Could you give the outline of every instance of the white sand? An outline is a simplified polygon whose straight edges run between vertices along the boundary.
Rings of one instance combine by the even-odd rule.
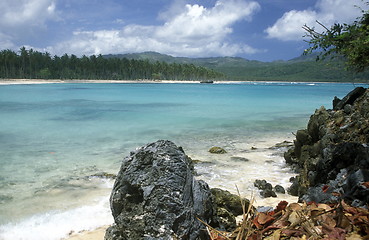
[[[54,79],[50,80],[46,79],[0,79],[0,85],[24,84],[35,84],[56,83],[200,83],[200,81],[188,81],[176,80],[178,81],[172,80],[120,80],[58,80]],[[219,81],[217,82],[213,82],[216,83],[226,83],[226,81]],[[232,83],[229,81],[227,81],[227,83]]]
[[[70,235],[70,237],[64,239],[67,240],[103,240],[104,238],[105,232],[108,227],[109,226],[104,226],[97,229],[90,231],[85,231],[78,233],[74,233]]]

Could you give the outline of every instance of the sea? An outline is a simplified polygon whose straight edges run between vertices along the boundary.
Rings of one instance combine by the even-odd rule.
[[[212,187],[219,187],[248,198],[255,197],[258,205],[275,204],[262,199],[253,184],[256,179],[265,179],[274,185],[279,184],[286,188],[290,185],[289,179],[296,175],[285,163],[283,156],[286,147],[274,147],[278,142],[293,141],[296,130],[305,128],[311,114],[320,107],[331,108],[334,96],[341,98],[356,87],[369,85],[346,83],[245,82],[244,82],[234,83],[200,84],[196,83],[69,83],[0,85],[0,240],[58,240],[66,238],[72,233],[91,230],[113,223],[109,205],[109,197],[114,181],[109,175],[118,173],[122,160],[133,150],[148,143],[161,139],[170,140],[183,148],[187,155],[196,161],[196,178],[204,180]],[[208,150],[214,146],[223,147],[228,153],[221,155],[210,154]],[[278,199],[292,199],[288,194],[280,194]]]

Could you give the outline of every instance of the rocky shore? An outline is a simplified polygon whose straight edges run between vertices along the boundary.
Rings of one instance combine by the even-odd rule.
[[[210,189],[206,182],[195,179],[194,162],[184,152],[182,148],[169,141],[161,140],[146,145],[133,152],[124,159],[109,200],[115,223],[106,230],[105,240],[146,239],[210,239],[244,239],[261,239],[265,236],[281,239],[312,237],[316,239],[344,239],[348,236],[358,239],[369,232],[368,221],[369,213],[366,209],[369,202],[369,89],[357,88],[342,99],[334,98],[333,109],[319,108],[310,118],[307,129],[297,131],[293,146],[284,155],[287,163],[294,167],[299,175],[291,180],[293,185],[287,191],[292,195],[296,195],[303,204],[281,202],[275,209],[269,208],[263,212],[255,210],[249,200],[245,199],[221,189]],[[265,197],[274,197],[276,192],[284,192],[283,186],[273,186],[264,180],[256,180],[253,185],[262,190],[261,195]],[[222,155],[225,151],[219,148],[212,148],[210,152]],[[243,215],[243,222],[239,225],[235,224],[237,215]]]
[[[326,109],[323,107],[315,111],[308,122],[307,129],[297,131],[294,145],[285,155],[286,162],[294,166],[300,174],[293,180],[293,184],[289,190],[290,194],[298,196],[300,201],[326,203],[332,203],[344,200],[355,206],[367,207],[369,200],[369,148],[368,144],[369,140],[369,90],[361,87],[358,87],[341,100],[336,97],[333,101],[333,109]]]

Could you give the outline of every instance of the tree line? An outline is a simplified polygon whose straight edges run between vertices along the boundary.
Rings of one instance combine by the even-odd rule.
[[[18,53],[8,49],[0,51],[0,78],[15,79],[94,79],[127,80],[149,79],[158,80],[200,80],[221,79],[225,78],[224,74],[215,71],[204,67],[196,66],[193,64],[183,64],[160,62],[151,62],[148,60],[139,60],[123,58],[106,58],[101,55],[84,56],[80,57],[73,55],[64,54],[63,56],[57,56],[51,57],[50,53],[36,51],[22,47]]]

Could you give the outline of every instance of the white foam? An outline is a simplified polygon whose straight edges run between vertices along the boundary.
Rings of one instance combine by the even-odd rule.
[[[97,201],[95,205],[84,206],[63,212],[59,211],[47,212],[49,213],[35,215],[18,223],[10,223],[0,226],[0,240],[59,240],[69,236],[72,233],[77,233],[85,230],[89,231],[105,225],[109,225],[113,223],[113,218],[111,215],[109,207],[109,199],[106,197]]]

